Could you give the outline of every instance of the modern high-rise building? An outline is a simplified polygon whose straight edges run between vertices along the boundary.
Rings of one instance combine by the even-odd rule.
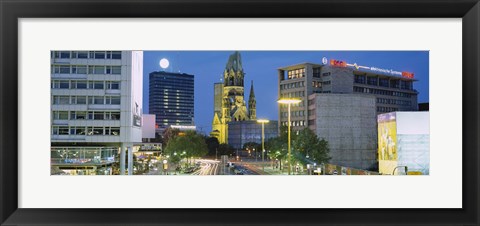
[[[133,174],[133,158],[134,144],[142,142],[142,109],[143,69],[143,51],[51,51],[51,152],[52,174],[113,174],[111,165],[119,162],[120,168],[120,174],[125,174],[125,156],[128,151],[128,174]],[[116,157],[120,152],[120,162]]]
[[[253,87],[253,82],[252,80],[248,104],[248,110],[247,108],[247,104],[244,99],[244,78],[245,74],[243,69],[241,57],[240,53],[238,51],[230,55],[223,74],[223,83],[214,83],[214,113],[211,136],[216,137],[220,143],[228,143],[228,123],[232,121],[241,121],[256,120],[256,102]]]
[[[375,97],[376,105],[375,109],[377,114],[395,111],[415,111],[418,109],[417,100],[418,92],[413,89],[414,78],[414,74],[409,72],[402,72],[374,67],[361,66],[356,64],[350,64],[344,61],[330,60],[323,58],[321,64],[305,63],[284,67],[278,69],[278,84],[279,88],[278,93],[279,98],[298,98],[303,101],[298,104],[292,105],[291,111],[292,131],[300,130],[309,126],[307,97],[312,94],[317,93],[354,93],[371,95]],[[279,105],[279,127],[287,124],[288,111],[286,105]]]
[[[161,133],[168,127],[172,125],[190,126],[194,126],[194,75],[183,73],[177,73],[162,71],[152,72],[149,75],[149,114],[153,114],[156,115],[156,119],[157,131]]]

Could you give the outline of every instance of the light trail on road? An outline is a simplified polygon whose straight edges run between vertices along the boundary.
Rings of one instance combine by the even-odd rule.
[[[192,173],[191,175],[217,175],[219,161],[211,160],[200,160],[196,162],[201,162],[201,168],[198,170]]]

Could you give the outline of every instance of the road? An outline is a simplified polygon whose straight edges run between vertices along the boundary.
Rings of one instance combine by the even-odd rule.
[[[214,160],[210,160],[202,159],[201,160],[197,160],[197,162],[200,162],[200,169],[192,173],[191,175],[216,175],[218,174],[219,166],[219,161]]]

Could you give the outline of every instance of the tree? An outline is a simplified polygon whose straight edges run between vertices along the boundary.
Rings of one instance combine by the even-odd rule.
[[[175,137],[179,135],[180,131],[179,129],[175,128],[168,127],[168,128],[164,130],[162,138],[164,148],[165,147],[167,146],[169,141]]]
[[[303,157],[314,160],[316,162],[320,163],[324,163],[328,162],[330,158],[329,155],[329,151],[328,142],[324,139],[319,139],[315,133],[308,128],[304,128],[306,129],[301,130],[298,135],[293,142],[293,147],[295,151],[299,153],[294,155],[299,161],[304,162],[306,161]]]
[[[171,157],[174,156],[179,156],[180,158],[184,157],[188,160],[189,158],[205,156],[208,152],[208,148],[204,138],[202,135],[198,134],[194,131],[188,131],[173,137],[168,143],[165,149],[165,153]]]
[[[215,156],[217,154],[219,146],[220,145],[217,138],[215,137],[207,137],[205,141],[207,145],[208,151],[208,155],[211,156]]]
[[[223,144],[225,143],[221,144],[220,144],[218,148],[218,154],[219,156],[224,155],[228,155],[228,156],[232,155],[235,151],[233,147],[227,144]]]
[[[320,163],[328,163],[328,162],[331,158],[329,155],[329,151],[330,151],[328,143],[323,137],[319,142],[317,150],[313,152],[313,156],[314,160],[319,162]]]
[[[280,134],[282,135],[274,138],[269,138],[265,144],[268,156],[271,160],[278,160],[280,164],[278,169],[282,168],[281,167],[282,160],[284,160],[287,156],[287,135]],[[272,168],[273,166],[273,161],[272,162]]]

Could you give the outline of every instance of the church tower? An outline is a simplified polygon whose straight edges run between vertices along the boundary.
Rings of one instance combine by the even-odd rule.
[[[251,86],[249,98],[248,107],[249,112],[250,120],[255,120],[256,118],[256,103],[254,91],[253,80],[251,82]]]
[[[211,136],[217,137],[220,143],[228,143],[228,123],[232,121],[239,121],[254,120],[256,117],[256,104],[255,97],[253,93],[253,82],[252,85],[252,89],[249,100],[248,107],[244,98],[244,78],[245,74],[243,68],[242,61],[240,53],[237,51],[232,54],[229,57],[223,73],[223,88],[222,92],[215,92],[215,95],[221,93],[222,97],[221,101],[221,111],[217,104],[215,107],[214,118],[212,124],[212,129]],[[217,84],[215,90],[221,86]],[[219,103],[220,101],[215,101],[215,104]]]

